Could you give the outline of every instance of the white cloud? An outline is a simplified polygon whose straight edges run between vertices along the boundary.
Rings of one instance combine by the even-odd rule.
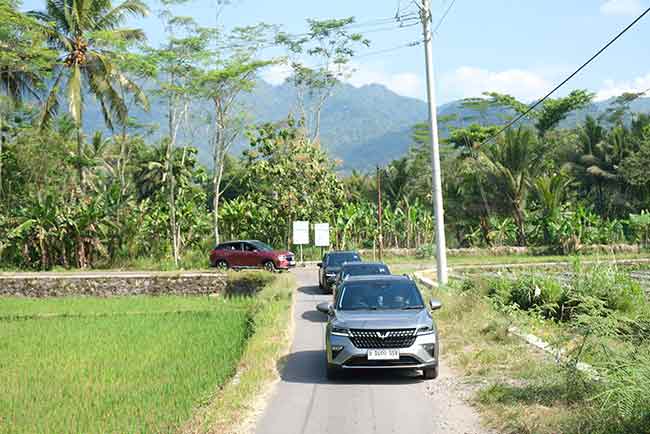
[[[595,100],[600,101],[606,100],[613,97],[619,96],[624,93],[644,92],[650,89],[650,72],[644,76],[638,77],[630,81],[622,81],[618,82],[613,80],[605,80],[604,87],[599,90],[596,95]]]
[[[600,10],[602,14],[607,15],[632,15],[637,13],[641,11],[643,7],[641,0],[607,0],[601,5]]]
[[[539,74],[534,72],[520,69],[512,69],[496,72],[474,67],[463,66],[450,73],[443,75],[441,82],[441,88],[445,94],[446,99],[476,97],[481,96],[483,92],[490,91],[509,94],[524,101],[531,101],[541,97],[551,88],[551,83]]]
[[[373,84],[379,84],[383,85],[392,91],[400,95],[410,97],[423,99],[425,97],[424,82],[420,76],[411,72],[406,72],[392,73],[388,72],[381,66],[373,66],[365,64],[354,64],[351,76],[344,81],[356,87]]]
[[[283,84],[287,78],[291,75],[292,71],[289,65],[283,64],[276,64],[266,68],[265,68],[261,74],[262,79],[271,84],[277,86]]]

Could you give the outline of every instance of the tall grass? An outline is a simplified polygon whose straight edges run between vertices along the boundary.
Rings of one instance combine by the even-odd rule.
[[[488,379],[490,385],[479,392],[477,399],[499,431],[511,432],[615,434],[650,433],[650,305],[638,283],[631,278],[626,270],[609,265],[584,266],[576,262],[571,274],[524,273],[520,275],[474,280],[450,289],[457,292],[449,303],[458,323],[465,327],[464,333],[454,332],[459,336],[476,336],[477,330],[493,332],[501,330],[490,348],[485,348],[467,357],[465,353],[459,358],[475,365],[480,359],[487,363],[479,369],[483,376],[498,369],[501,374]],[[539,356],[538,366],[546,366],[547,373],[542,377],[521,375],[528,370],[509,355],[510,339],[504,332],[512,321],[524,328],[542,332],[545,339],[565,351],[560,364],[555,365],[552,358]],[[577,368],[581,361],[593,365],[587,373]],[[465,306],[457,308],[462,300],[472,301],[472,310]],[[474,330],[465,328],[475,323]],[[487,357],[500,353],[501,357]],[[482,306],[483,310],[476,310],[476,306]]]

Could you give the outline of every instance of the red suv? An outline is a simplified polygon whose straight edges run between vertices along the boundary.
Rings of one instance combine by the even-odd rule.
[[[277,251],[265,243],[255,240],[248,240],[244,241],[233,241],[220,244],[210,252],[210,259],[211,265],[220,269],[235,268],[263,268],[269,271],[285,270],[295,266],[294,254],[287,251]]]

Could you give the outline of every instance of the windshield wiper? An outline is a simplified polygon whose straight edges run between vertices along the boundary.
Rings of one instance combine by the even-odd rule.
[[[343,310],[349,311],[358,310],[377,310],[377,307],[356,307],[352,308],[342,309]]]
[[[424,308],[423,304],[418,306],[407,306],[400,308],[403,310],[412,310],[416,309],[420,310]]]

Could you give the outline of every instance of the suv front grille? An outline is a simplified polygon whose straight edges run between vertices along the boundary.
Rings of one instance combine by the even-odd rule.
[[[414,344],[416,337],[414,328],[410,329],[390,329],[386,330],[354,329],[350,329],[350,339],[355,347],[362,349],[391,348],[408,348]]]

